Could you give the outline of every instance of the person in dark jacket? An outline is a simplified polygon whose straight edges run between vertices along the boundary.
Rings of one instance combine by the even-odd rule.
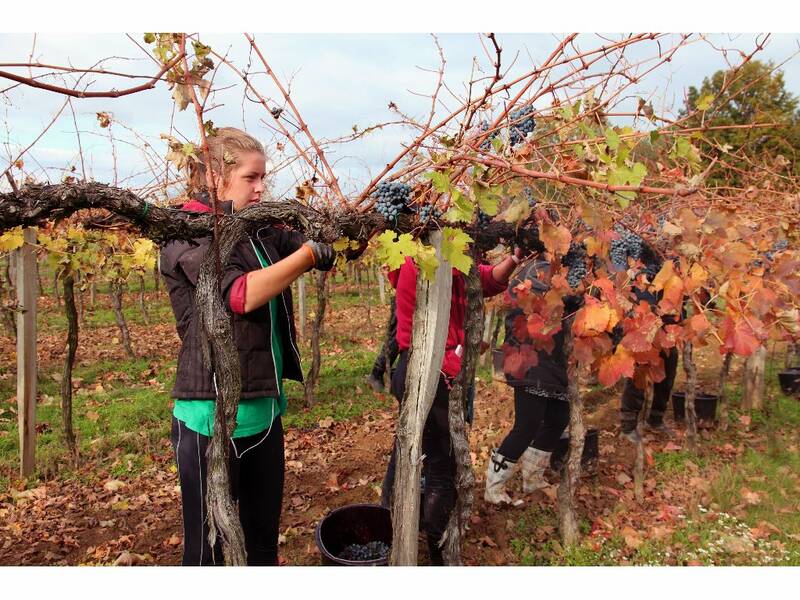
[[[336,255],[330,246],[306,240],[301,234],[277,227],[265,227],[238,244],[223,269],[221,287],[225,303],[232,312],[233,335],[240,357],[242,385],[236,428],[230,440],[229,467],[232,497],[237,504],[244,534],[248,565],[278,565],[277,546],[284,477],[284,452],[281,416],[287,407],[281,381],[286,378],[302,381],[300,358],[296,343],[290,284],[310,268],[329,270]],[[171,435],[180,480],[184,535],[183,565],[222,564],[221,545],[209,546],[205,496],[207,489],[206,451],[214,428],[216,385],[213,372],[203,364],[199,316],[195,308],[195,294],[200,265],[210,246],[210,237],[187,242],[171,241],[161,249],[160,270],[167,285],[181,343],[173,392],[174,404]],[[208,139],[211,157],[211,170],[220,200],[219,211],[233,214],[252,203],[262,200],[266,160],[262,144],[241,130],[224,127]],[[191,164],[190,191],[195,198],[181,207],[186,212],[211,212],[206,186],[206,165],[201,162]]]
[[[520,461],[522,467],[523,491],[529,493],[547,485],[544,474],[552,453],[569,420],[567,365],[563,350],[563,330],[553,336],[554,347],[552,352],[538,351],[538,363],[527,370],[522,378],[516,378],[510,372],[505,373],[507,383],[514,389],[515,419],[512,429],[497,449],[492,452],[487,468],[484,499],[491,504],[512,503],[505,488]],[[549,262],[539,258],[534,258],[523,266],[513,278],[508,288],[508,297],[513,307],[507,312],[505,345],[518,348],[525,341],[514,338],[514,321],[525,313],[516,305],[516,293],[514,288],[527,280],[531,281],[531,292],[541,294],[546,293],[550,287],[540,279],[550,268]],[[566,301],[565,310],[575,310],[574,300],[570,296]]]

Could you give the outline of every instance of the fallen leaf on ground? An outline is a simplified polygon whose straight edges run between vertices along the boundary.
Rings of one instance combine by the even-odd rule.
[[[631,482],[632,480],[630,476],[623,472],[619,472],[616,477],[616,480],[619,484],[623,486]]]
[[[639,547],[643,542],[641,534],[629,526],[625,526],[621,532],[626,545],[630,548],[635,549]]]
[[[109,480],[103,486],[105,490],[111,492],[115,492],[126,486],[125,482],[117,480]]]

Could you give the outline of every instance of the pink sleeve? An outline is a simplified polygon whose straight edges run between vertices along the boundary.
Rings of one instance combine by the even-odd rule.
[[[508,284],[503,284],[496,281],[492,274],[494,267],[493,265],[479,265],[479,273],[482,285],[483,293],[484,297],[490,297],[498,294],[506,290]]]
[[[245,273],[237,278],[232,284],[229,299],[230,309],[237,314],[245,314],[245,305],[247,282],[247,274]]]

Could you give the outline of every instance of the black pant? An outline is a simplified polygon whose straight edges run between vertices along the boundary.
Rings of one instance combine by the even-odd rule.
[[[450,438],[448,417],[449,409],[449,391],[444,376],[440,375],[434,401],[424,425],[422,441],[422,453],[425,455],[422,472],[426,482],[422,510],[423,517],[422,526],[426,532],[431,553],[431,559],[434,564],[441,564],[441,554],[436,546],[447,527],[450,515],[457,498],[455,484],[456,466]],[[391,391],[401,404],[403,399],[408,361],[408,350],[401,353],[397,368],[392,378]],[[395,443],[384,480],[382,495],[384,505],[389,506],[396,469],[396,437]]]
[[[553,452],[558,440],[569,422],[570,411],[568,401],[527,393],[523,387],[514,387],[515,417],[514,425],[511,431],[502,442],[498,450],[499,454],[512,461],[517,461],[529,445],[546,452]]]
[[[652,425],[659,425],[663,422],[663,418],[670,398],[676,375],[678,363],[678,352],[676,348],[672,348],[659,354],[664,362],[665,378],[660,382],[653,384],[653,400],[648,422]],[[626,379],[625,385],[621,400],[620,424],[622,432],[629,432],[635,429],[638,416],[644,402],[644,391],[636,387],[632,379]]]
[[[382,381],[387,367],[387,360],[390,370],[396,359],[399,352],[399,350],[396,338],[397,330],[396,298],[392,296],[390,308],[390,319],[387,328],[386,338],[380,352],[376,358],[372,370],[372,375],[377,379]]]
[[[234,502],[238,502],[239,516],[244,533],[248,565],[277,565],[279,524],[284,480],[284,445],[281,419],[277,416],[270,431],[236,439],[229,445],[229,468],[231,491]],[[183,565],[223,565],[224,561],[219,538],[212,552],[208,541],[208,533],[206,503],[207,480],[206,451],[211,438],[187,429],[184,423],[173,417],[171,438],[180,479],[183,515],[184,541]]]

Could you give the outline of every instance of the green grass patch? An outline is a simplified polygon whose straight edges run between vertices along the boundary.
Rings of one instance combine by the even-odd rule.
[[[74,369],[74,378],[82,378],[81,387],[73,392],[73,424],[82,456],[106,457],[113,462],[122,452],[140,457],[132,461],[133,468],[147,462],[146,457],[168,438],[172,403],[169,397],[169,389],[172,384],[174,361],[167,363],[154,375],[149,374],[149,362],[142,358],[128,361],[104,361]],[[36,411],[37,440],[36,455],[37,471],[34,478],[47,478],[58,474],[65,475],[71,472],[71,463],[63,437],[62,411],[60,405],[60,383],[53,378],[54,371],[40,372],[39,386],[40,398]],[[19,456],[19,441],[16,415],[4,404],[0,416],[0,492],[7,487],[9,478],[17,472]],[[9,381],[2,381],[3,388],[9,387]],[[3,389],[4,397],[9,390]]]
[[[664,475],[668,475],[685,472],[689,467],[689,461],[700,468],[705,467],[707,461],[703,456],[683,450],[675,452],[660,452],[654,454],[655,466],[658,471]]]
[[[394,406],[395,401],[388,393],[382,396],[376,395],[365,381],[375,358],[375,352],[365,349],[357,344],[344,342],[340,344],[342,352],[336,355],[323,356],[315,405],[309,409],[305,408],[303,385],[293,381],[286,381],[285,391],[289,400],[286,414],[283,418],[284,426],[302,428],[316,425],[320,419],[331,417],[336,421],[346,420],[358,417],[371,410]]]

